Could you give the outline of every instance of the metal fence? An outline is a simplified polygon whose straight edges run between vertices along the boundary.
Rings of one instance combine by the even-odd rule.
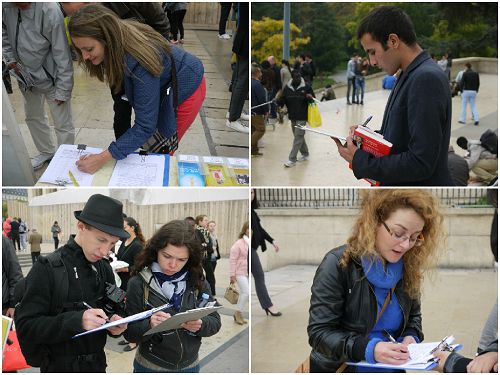
[[[257,197],[261,209],[278,208],[355,208],[359,207],[361,202],[359,194],[360,189],[348,188],[262,188],[256,189]],[[442,205],[453,207],[463,206],[472,207],[490,207],[491,205],[487,197],[489,189],[493,192],[492,188],[488,189],[484,188],[444,188],[442,189],[428,189],[440,200]]]

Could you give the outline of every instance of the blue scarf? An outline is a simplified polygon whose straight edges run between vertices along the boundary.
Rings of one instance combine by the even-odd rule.
[[[189,271],[184,268],[178,272],[173,275],[169,276],[162,272],[160,267],[157,262],[153,262],[151,269],[156,281],[160,287],[164,296],[165,296],[178,312],[181,308],[182,296],[186,290],[187,284],[186,280],[188,279],[189,275]]]
[[[403,272],[403,260],[402,258],[396,263],[385,262],[385,267],[383,261],[377,257],[363,257],[361,260],[363,270],[369,282],[373,285],[377,303],[377,310],[380,312],[387,295],[394,286],[401,280]],[[383,330],[387,330],[394,336],[401,324],[403,319],[403,314],[399,306],[396,295],[392,294],[391,300],[386,309],[373,329],[368,336],[370,341],[367,346],[365,353],[366,360],[370,363],[375,363],[373,353],[375,345],[381,341],[387,341],[383,334]],[[360,366],[356,366],[356,372],[395,372],[394,370],[370,368]]]

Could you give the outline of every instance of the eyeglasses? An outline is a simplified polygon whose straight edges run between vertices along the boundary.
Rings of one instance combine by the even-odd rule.
[[[389,228],[386,223],[382,221],[382,224],[394,240],[400,242],[404,242],[408,240],[410,245],[415,246],[421,246],[424,242],[424,237],[422,233],[419,234],[415,237],[411,237],[403,235],[400,235],[396,233]]]

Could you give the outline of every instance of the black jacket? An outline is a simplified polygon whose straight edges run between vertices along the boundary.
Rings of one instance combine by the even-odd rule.
[[[129,324],[124,336],[128,341],[139,343],[138,351],[147,360],[170,371],[180,370],[187,367],[197,360],[202,337],[212,336],[218,332],[221,326],[220,315],[216,312],[202,318],[202,328],[194,334],[183,329],[177,329],[146,336],[143,334],[150,329],[150,320],[146,319]],[[138,275],[132,277],[129,281],[128,285],[126,311],[129,316],[150,309],[150,305],[145,308],[144,293],[144,284],[149,286],[148,302],[153,306],[160,306],[169,302],[163,295],[149,269],[145,269]],[[202,294],[206,293],[210,296],[209,300],[213,301],[208,283],[205,280],[202,292],[198,292],[189,282],[182,298],[181,312],[198,307]],[[175,311],[165,311],[173,316]]]
[[[111,10],[115,13],[122,19],[129,19],[133,18],[142,23],[149,25],[167,39],[169,38],[170,26],[168,19],[160,3],[150,2],[108,2],[102,4]]]
[[[345,361],[358,361],[365,360],[365,352],[368,341],[368,335],[375,325],[377,316],[377,302],[373,288],[366,278],[360,262],[353,258],[345,269],[338,265],[346,248],[342,246],[327,253],[316,272],[313,283],[308,326],[309,343],[312,347],[311,360],[311,367],[319,368],[323,371],[334,372]],[[403,313],[404,321],[396,337],[411,335],[423,340],[420,306],[420,302],[409,297],[402,288],[401,281],[396,285],[395,294]]]
[[[2,235],[2,309],[10,308],[15,306],[14,289],[17,282],[21,280],[23,276],[21,268],[15,252],[12,241]]]
[[[260,81],[256,79],[252,78],[251,83],[251,105],[256,106],[267,102],[267,96],[266,91]],[[263,105],[251,110],[253,114],[260,115],[264,115],[269,112],[269,105]]]
[[[263,252],[267,250],[266,239],[269,243],[273,243],[274,239],[267,233],[260,223],[260,219],[254,209],[252,207],[251,214],[251,222],[252,236],[251,241],[252,249],[256,249],[260,246]]]
[[[16,237],[19,236],[19,231],[20,223],[16,220],[12,220],[11,223],[11,231],[10,233],[11,237],[16,236]]]
[[[123,241],[117,253],[117,259],[128,263],[129,264],[128,268],[130,272],[119,272],[118,275],[121,280],[121,284],[120,288],[125,291],[127,290],[127,284],[130,277],[130,273],[134,264],[134,259],[139,253],[143,247],[139,239],[137,237],[127,246],[125,246],[125,241]]]
[[[452,186],[453,184],[447,165],[451,126],[451,95],[447,76],[431,58],[427,52],[423,51],[415,58],[401,75],[387,102],[382,123],[381,132],[386,140],[393,144],[390,156],[376,158],[364,150],[356,150],[352,163],[353,174],[358,178],[369,178],[378,181],[385,186],[396,186],[400,185],[415,186]]]
[[[66,305],[74,305],[54,317],[49,315],[51,308],[51,297],[55,288],[53,276],[53,271],[47,261],[42,257],[33,266],[26,279],[26,289],[22,300],[16,309],[16,327],[19,340],[28,340],[32,342],[47,345],[49,350],[49,356],[41,367],[41,372],[104,372],[107,365],[104,351],[108,330],[103,330],[74,339],[71,337],[84,331],[82,324],[82,317],[85,310],[84,302],[95,308],[102,308],[102,298],[105,293],[105,281],[114,284],[114,278],[110,265],[105,261],[100,259],[101,264],[91,263],[85,258],[82,248],[71,238],[66,245],[59,249],[66,269],[69,283],[67,301]],[[98,272],[99,268],[105,270],[105,275]]]
[[[213,247],[211,239],[209,235],[208,234],[208,238],[205,237],[202,231],[196,228],[196,235],[200,242],[202,250],[202,256],[203,260],[207,259],[211,259],[210,258],[213,252]]]
[[[467,69],[463,74],[462,77],[460,84],[461,90],[472,90],[478,92],[480,84],[479,74],[471,69]]]
[[[310,94],[314,97],[314,92],[310,86],[306,83],[302,77],[301,82],[297,88],[295,88],[291,85],[291,81],[284,87],[283,92],[277,103],[280,106],[286,105],[288,110],[288,116],[290,120],[299,121],[307,121],[308,113],[308,109],[309,99],[306,98],[306,94]]]

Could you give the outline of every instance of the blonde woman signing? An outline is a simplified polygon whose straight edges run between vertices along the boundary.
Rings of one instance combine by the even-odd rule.
[[[249,226],[248,222],[245,222],[240,232],[238,240],[233,245],[230,250],[230,283],[236,283],[237,281],[239,292],[239,296],[237,304],[237,310],[234,315],[234,319],[236,323],[242,325],[248,323],[244,319],[242,315],[243,308],[248,304],[249,292],[248,263],[248,253],[250,240],[249,239]]]
[[[423,190],[378,190],[368,192],[363,200],[361,211],[346,244],[327,253],[317,271],[313,282],[308,330],[309,343],[312,347],[310,362],[310,372],[334,372],[346,362],[355,362],[365,360],[370,363],[403,364],[410,358],[407,345],[424,340],[419,299],[425,268],[435,261],[441,248],[442,218],[435,200],[431,194]],[[355,366],[343,368],[346,372],[375,372],[373,368]],[[397,342],[390,342],[389,335]],[[392,372],[384,368],[382,372]]]
[[[93,4],[82,7],[70,17],[68,28],[73,43],[76,48],[80,64],[90,75],[108,83],[114,93],[118,93],[124,87],[126,100],[130,102],[135,114],[135,124],[101,153],[83,156],[77,163],[78,168],[83,172],[93,173],[100,169],[104,164],[113,159],[119,160],[124,158],[141,147],[147,151],[166,154],[174,152],[178,148],[178,143],[197,115],[205,97],[206,90],[203,65],[199,59],[181,49],[171,46],[165,38],[148,26],[132,20],[121,20],[110,10],[100,5]]]

